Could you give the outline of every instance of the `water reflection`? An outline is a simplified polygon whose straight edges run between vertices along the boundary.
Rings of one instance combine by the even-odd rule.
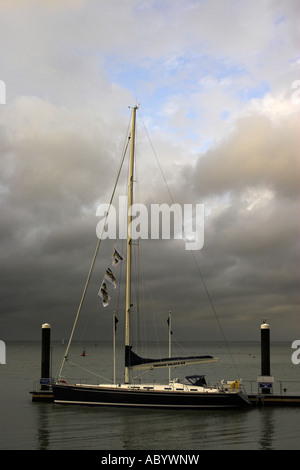
[[[35,403],[34,406],[37,412],[37,450],[48,450],[49,446],[50,435],[49,420],[49,414],[51,405],[47,403]]]
[[[260,450],[274,450],[274,435],[275,431],[274,426],[274,414],[275,410],[272,408],[260,408],[257,410],[259,415],[260,430],[258,442]]]
[[[99,408],[57,405],[44,403],[35,403],[32,407],[35,418],[36,431],[35,435],[35,448],[41,450],[70,450],[74,449],[87,450],[225,450],[273,450],[283,448],[299,448],[299,440],[300,430],[296,431],[300,409],[291,410],[275,408],[254,407],[247,410],[217,411],[205,410],[199,411],[177,411]]]

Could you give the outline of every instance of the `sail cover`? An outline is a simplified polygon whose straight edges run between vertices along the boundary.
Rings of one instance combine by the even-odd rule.
[[[126,347],[125,360],[125,366],[134,369],[151,369],[165,367],[174,367],[185,366],[195,364],[214,362],[218,362],[218,358],[208,355],[197,356],[177,357],[165,358],[157,359],[143,358],[134,353],[131,349],[131,346]]]

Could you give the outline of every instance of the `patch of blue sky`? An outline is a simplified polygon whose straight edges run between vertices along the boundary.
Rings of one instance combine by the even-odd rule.
[[[186,93],[190,94],[203,91],[210,82],[210,77],[218,82],[226,80],[231,81],[242,75],[248,74],[245,69],[240,63],[234,63],[227,59],[220,57],[216,57],[201,53],[196,53],[192,51],[186,54],[172,54],[168,57],[151,58],[145,58],[138,63],[121,61],[119,56],[107,56],[105,66],[111,80],[119,85],[128,89],[135,95],[151,96],[151,100],[158,93],[159,96],[178,93],[181,95]]]
[[[174,91],[176,87],[170,80],[168,73],[162,68],[161,64],[153,63],[146,59],[138,63],[134,63],[119,61],[118,58],[110,57],[106,61],[106,70],[111,81],[130,91],[135,98],[139,101],[143,109],[147,110],[147,113],[157,114],[168,98]]]
[[[117,58],[110,56],[106,58],[105,67],[109,75],[111,81],[118,84],[123,87],[132,91],[136,90],[138,82],[146,80],[146,73],[145,68],[140,66],[133,63],[123,63],[119,62]]]
[[[208,151],[211,146],[213,142],[213,140],[211,139],[203,139],[201,142],[194,146],[193,150],[198,156],[198,154],[202,154]]]
[[[197,117],[198,119],[198,115],[194,109],[190,108],[189,108],[186,113],[187,118],[191,119],[192,120],[196,119]]]
[[[227,56],[216,56],[204,53],[200,53],[196,55],[190,55],[190,62],[193,62],[198,72],[203,76],[212,76],[219,80],[229,77],[236,77],[247,74],[247,70],[243,63]]]
[[[286,19],[286,18],[283,14],[282,16],[275,18],[274,23],[276,25],[283,23]]]
[[[217,58],[216,63],[215,75],[218,80],[221,80],[228,77],[232,77],[234,78],[246,75],[248,74],[247,69],[242,63],[230,61],[229,59],[218,59]]]
[[[230,116],[230,111],[228,110],[223,110],[221,113],[221,118],[224,122],[225,121],[229,120]]]
[[[261,83],[256,86],[243,88],[238,90],[237,94],[240,100],[244,102],[262,98],[271,90],[269,82],[263,81]]]
[[[229,87],[228,92],[235,95],[242,103],[257,98],[261,98],[271,89],[266,80],[252,87],[243,88],[236,86],[232,87],[233,82],[238,84],[240,77],[246,77],[249,84],[253,79],[243,63],[223,57],[217,57],[192,51],[187,54],[174,54],[167,57],[144,58],[138,62],[124,61],[117,54],[106,57],[105,67],[111,81],[129,90],[137,101],[141,104],[141,110],[145,111],[143,115],[153,116],[154,121],[162,128],[168,129],[168,117],[165,113],[166,105],[179,98],[178,103],[184,103],[185,97],[187,105],[185,112],[186,118],[191,121],[195,120],[200,121],[203,117],[202,111],[199,107],[195,108],[191,102],[191,98],[194,94],[199,97],[202,93],[206,93],[207,89],[221,84]],[[230,118],[230,110],[226,108],[220,111],[220,117],[224,122]],[[195,139],[191,128],[188,133],[190,139]]]

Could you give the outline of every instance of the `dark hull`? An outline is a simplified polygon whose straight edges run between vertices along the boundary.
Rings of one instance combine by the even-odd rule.
[[[184,392],[156,390],[142,390],[115,388],[99,388],[91,386],[63,385],[53,385],[54,400],[56,403],[69,404],[103,406],[126,407],[158,408],[179,409],[216,408],[235,408],[251,405],[246,397],[240,393],[228,393],[224,392],[214,393],[203,393]]]

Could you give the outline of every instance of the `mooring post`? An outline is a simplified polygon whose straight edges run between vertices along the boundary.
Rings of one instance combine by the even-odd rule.
[[[270,326],[265,321],[261,326],[261,375],[264,376],[270,376]]]
[[[270,326],[265,319],[261,325],[261,375],[258,380],[261,391],[264,394],[270,394],[272,390],[274,379],[270,374]]]
[[[45,322],[42,326],[42,346],[41,369],[41,390],[48,390],[49,388],[50,370],[50,340],[51,328],[50,324],[46,323]]]

